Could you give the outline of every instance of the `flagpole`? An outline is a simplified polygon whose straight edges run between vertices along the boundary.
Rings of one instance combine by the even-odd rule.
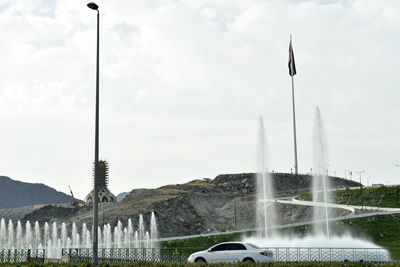
[[[294,75],[296,75],[296,71],[294,58],[294,54],[292,46],[292,36],[290,33],[289,59],[289,73],[291,77],[292,87],[292,98],[293,118],[293,124],[294,144],[294,152],[295,166],[294,164],[295,170],[295,174],[297,177],[298,173],[298,168],[297,151],[297,147],[296,126],[295,106],[294,85]]]
[[[293,117],[293,124],[294,142],[294,148],[295,170],[295,174],[297,177],[298,173],[298,169],[297,152],[297,145],[296,128],[295,110],[295,105],[294,88],[294,75],[291,76],[292,86],[292,99]]]

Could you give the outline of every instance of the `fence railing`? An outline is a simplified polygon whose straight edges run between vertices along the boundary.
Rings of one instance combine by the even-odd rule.
[[[45,250],[43,249],[1,249],[0,252],[0,263],[11,262],[27,262],[25,261],[34,262],[43,262],[44,260],[45,254]]]
[[[381,248],[314,248],[316,247],[311,248],[274,247],[276,248],[267,248],[273,252],[275,262],[276,261],[284,262],[303,261],[334,262],[345,262],[349,261],[354,262],[386,262],[391,261],[390,253],[388,250]]]
[[[273,251],[274,261],[281,262],[307,261],[328,262],[386,262],[391,261],[390,252],[382,248],[325,248],[275,247],[265,249]],[[100,261],[115,262],[133,262],[137,261],[162,262],[185,262],[191,253],[197,251],[204,250],[204,248],[195,248],[155,249],[154,248],[148,249],[144,248],[140,249],[128,248],[115,249],[99,249],[98,257]],[[81,248],[79,249],[62,249],[62,255],[68,257],[70,262],[90,262],[92,257],[92,250],[87,248]]]
[[[98,252],[99,261],[112,262],[185,262],[190,254],[191,254],[191,250],[185,249],[168,249],[146,248],[117,248],[107,249],[101,248]],[[90,262],[92,258],[92,249],[86,248],[73,249],[69,248],[70,249],[62,249],[62,257],[68,257],[69,262]]]
[[[393,261],[388,250],[381,248],[321,248],[311,247],[307,248],[303,247],[272,247],[267,249],[273,252],[274,261],[281,262],[306,261],[329,262],[374,262],[379,263]],[[121,248],[107,249],[101,248],[98,255],[100,261],[107,262],[185,262],[190,254],[196,251],[202,250],[205,248],[159,248]],[[43,262],[45,258],[45,249],[2,249],[0,252],[0,262]],[[67,257],[69,262],[90,262],[92,258],[92,249],[88,248],[64,248],[62,251],[62,257]]]

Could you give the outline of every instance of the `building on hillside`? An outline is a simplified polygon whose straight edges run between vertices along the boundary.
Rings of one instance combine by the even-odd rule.
[[[108,188],[108,183],[109,179],[108,175],[109,173],[109,169],[108,162],[100,159],[99,164],[99,168],[98,189],[98,203],[112,202],[116,202],[116,198],[114,194],[112,194]],[[91,205],[93,201],[94,194],[94,190],[92,190],[85,198],[85,203],[89,205]],[[94,167],[93,169],[93,177],[94,175]]]

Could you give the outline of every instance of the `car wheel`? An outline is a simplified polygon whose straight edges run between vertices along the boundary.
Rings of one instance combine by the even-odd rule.
[[[204,258],[200,257],[201,258],[196,258],[194,262],[197,263],[206,263],[206,260]]]
[[[248,262],[246,263],[253,262],[255,261],[251,258],[246,258],[242,261],[245,263]]]

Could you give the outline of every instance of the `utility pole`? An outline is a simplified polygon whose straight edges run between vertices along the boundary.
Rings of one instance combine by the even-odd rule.
[[[234,226],[236,230],[237,228],[237,211],[236,202],[234,199],[233,203],[234,201]]]
[[[344,179],[348,180],[347,179],[347,172],[351,171],[348,169],[346,169],[344,175]]]
[[[351,171],[348,168],[347,170],[346,168],[344,177],[346,182],[346,186],[347,202],[348,206],[350,202],[350,195],[349,186],[349,182],[347,178],[347,172]]]
[[[364,207],[363,202],[363,194],[362,185],[362,181],[361,177],[362,173],[366,172],[364,171],[357,171],[355,172],[359,174],[360,182],[360,198],[362,210],[363,210],[363,205]]]

